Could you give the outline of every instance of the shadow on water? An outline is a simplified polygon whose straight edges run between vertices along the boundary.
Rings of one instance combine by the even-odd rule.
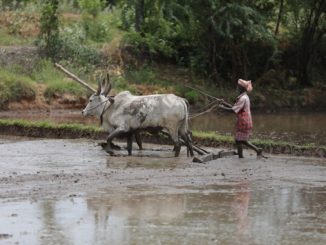
[[[205,191],[188,189],[187,193],[179,194],[145,194],[143,189],[132,188],[128,195],[118,194],[108,189],[99,196],[90,193],[84,198],[73,198],[66,200],[45,200],[34,202],[13,202],[0,204],[1,233],[6,233],[12,235],[4,241],[11,243],[22,241],[31,244],[300,244],[325,244],[326,238],[326,188],[312,188],[282,187],[270,186],[268,190],[259,188],[249,181],[243,181],[233,185],[208,186]]]

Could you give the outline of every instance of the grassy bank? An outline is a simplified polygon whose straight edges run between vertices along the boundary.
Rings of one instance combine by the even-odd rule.
[[[13,102],[23,100],[21,99],[30,100],[34,100],[36,95],[35,82],[34,84],[33,80],[26,76],[21,75],[17,75],[7,70],[0,68],[0,109],[6,106],[9,102]]]
[[[87,126],[80,124],[56,124],[49,122],[33,122],[22,120],[6,120],[0,119],[0,134],[7,135],[11,135],[35,137],[62,138],[83,138],[102,139],[104,140],[107,134],[99,127]],[[274,154],[280,154],[278,153],[300,156],[326,157],[326,146],[318,146],[313,144],[305,145],[297,145],[290,142],[254,139],[251,142],[264,149],[264,152]],[[233,137],[220,135],[213,132],[209,132],[193,131],[193,139],[194,143],[200,146],[215,147],[228,147],[233,148],[234,146]],[[170,141],[163,136],[159,137],[144,133],[142,138],[145,142],[158,143],[169,143]]]

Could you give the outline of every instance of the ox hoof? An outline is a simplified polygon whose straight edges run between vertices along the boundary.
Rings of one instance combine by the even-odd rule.
[[[112,143],[111,144],[111,145],[110,149],[119,150],[121,150],[121,147]],[[105,142],[101,142],[100,145],[102,148],[102,149],[106,150],[108,144]]]
[[[111,149],[105,149],[105,151],[109,154],[111,155],[109,156],[114,156],[115,155],[113,150]]]
[[[176,147],[175,150],[175,157],[178,157],[180,153],[181,147]]]
[[[258,148],[257,153],[257,157],[259,158],[263,156],[262,153],[262,149],[260,148]]]
[[[105,144],[102,145],[103,150],[107,151],[106,152],[112,156],[114,155],[114,151],[113,150],[110,146],[111,145]]]

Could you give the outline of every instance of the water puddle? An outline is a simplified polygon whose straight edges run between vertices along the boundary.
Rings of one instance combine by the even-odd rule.
[[[310,244],[319,245],[326,244],[326,208],[325,163],[323,159],[288,158],[272,157],[266,160],[258,160],[254,157],[221,159],[205,164],[191,163],[184,148],[180,158],[174,158],[171,146],[144,145],[145,151],[134,151],[135,156],[126,156],[126,151],[121,151],[122,156],[110,157],[98,146],[97,142],[83,139],[73,140],[14,138],[9,137],[1,139],[0,151],[0,244],[172,244],[249,244],[290,244],[303,245]]]
[[[76,198],[52,200],[41,200],[34,202],[8,202],[0,203],[0,212],[1,234],[8,234],[0,240],[9,244],[13,244],[22,242],[30,244],[300,244],[325,244],[326,238],[326,188],[292,188],[272,187],[268,190],[258,190],[251,182],[240,182],[235,185],[209,186],[210,191],[204,193],[191,191],[181,194],[144,194],[142,189],[135,188],[127,194],[112,192],[97,196],[91,193],[83,198]]]
[[[185,166],[185,162],[189,162],[189,158],[187,158],[185,149],[180,153],[181,157],[175,158],[172,150],[173,146],[157,146],[144,144],[145,149],[141,151],[137,150],[133,150],[133,156],[128,156],[127,150],[123,149],[115,152],[117,156],[111,157],[104,151],[101,148],[96,141],[91,141],[83,139],[78,140],[56,139],[40,139],[21,137],[15,137],[10,136],[0,139],[0,169],[7,171],[5,172],[33,173],[40,171],[54,171],[60,168],[67,170],[72,169],[84,170],[86,168],[93,168],[97,166],[106,166],[113,169],[138,168],[172,168]],[[126,143],[120,143],[122,147]],[[134,149],[138,149],[135,145]]]
[[[80,140],[70,140],[46,139],[42,140],[38,139],[7,137],[0,146],[1,159],[0,160],[0,169],[6,172],[30,173],[34,173],[38,171],[54,171],[59,168],[63,168],[67,170],[70,168],[77,168],[79,169],[90,168],[105,162],[105,152],[101,151],[95,142]]]

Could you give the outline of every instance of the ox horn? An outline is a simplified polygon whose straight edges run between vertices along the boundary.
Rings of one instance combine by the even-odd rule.
[[[55,66],[70,77],[71,78],[86,88],[92,92],[96,92],[96,90],[88,84],[82,80],[72,73],[67,70],[59,64],[57,63],[55,63]]]
[[[110,91],[112,87],[110,80],[109,73],[107,73],[107,77],[102,80],[101,85],[101,94],[107,96]]]

